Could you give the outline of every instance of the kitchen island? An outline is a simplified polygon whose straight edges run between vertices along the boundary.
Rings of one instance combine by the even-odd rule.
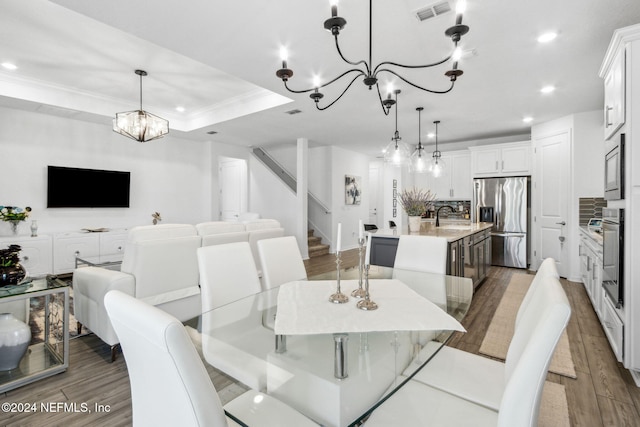
[[[392,267],[395,259],[399,237],[403,235],[414,235],[440,237],[447,239],[448,245],[447,274],[452,275],[472,278],[475,288],[485,279],[491,263],[491,241],[490,234],[493,224],[483,222],[479,223],[461,222],[444,222],[438,227],[431,221],[423,220],[419,232],[410,232],[406,229],[379,229],[368,233],[371,239],[371,247],[370,260],[371,264]]]

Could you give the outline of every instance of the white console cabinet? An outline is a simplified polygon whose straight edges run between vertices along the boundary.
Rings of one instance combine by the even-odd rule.
[[[470,147],[471,155],[471,168],[474,177],[520,176],[531,175],[531,160],[532,154],[530,141],[522,142]]]
[[[75,268],[76,264],[76,257],[97,262],[114,261],[122,260],[124,245],[128,230],[122,229],[99,233],[77,232],[61,233],[54,236],[53,246],[54,256],[54,274],[60,274],[72,272]]]
[[[51,237],[47,235],[43,235],[32,237],[26,236],[4,237],[0,238],[0,248],[5,248],[13,243],[21,246],[20,258],[20,262],[26,269],[30,276],[41,276],[51,273],[53,264],[52,247],[52,241]]]

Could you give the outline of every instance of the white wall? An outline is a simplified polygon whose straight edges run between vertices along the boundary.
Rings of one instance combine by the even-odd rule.
[[[0,205],[31,206],[33,210],[31,218],[38,220],[40,233],[77,230],[86,227],[101,227],[116,228],[151,224],[153,212],[160,211],[164,223],[195,223],[210,219],[212,210],[211,147],[209,143],[194,142],[169,135],[161,139],[142,144],[114,133],[109,126],[32,112],[4,108],[0,108],[0,167],[2,177],[0,188]],[[127,171],[131,172],[130,208],[46,209],[47,165]],[[29,226],[23,225],[23,233],[27,232]],[[71,187],[68,191],[79,191]]]
[[[277,219],[285,230],[285,235],[295,235],[296,231],[296,196],[292,190],[288,187],[269,169],[252,155],[249,159],[249,185],[250,189],[249,210],[253,212],[258,212],[262,218],[272,218]]]
[[[574,154],[573,158],[574,168],[574,193],[577,199],[581,197],[604,197],[604,151],[605,145],[603,139],[603,115],[601,110],[574,114]]]
[[[358,230],[359,219],[366,223],[369,216],[369,164],[370,160],[368,156],[334,146],[331,150],[331,176],[333,224],[333,231],[332,236],[337,236],[337,223],[342,223],[342,250],[357,248]],[[345,205],[345,175],[352,175],[359,176],[362,181],[362,196],[360,205]],[[332,245],[332,253],[336,247]]]

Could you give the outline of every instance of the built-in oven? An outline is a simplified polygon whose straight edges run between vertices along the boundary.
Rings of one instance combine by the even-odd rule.
[[[613,140],[606,145],[605,166],[604,197],[607,200],[617,200],[624,199],[624,171],[625,139],[625,134],[620,134],[618,140]]]
[[[602,228],[603,242],[603,278],[602,285],[609,298],[617,308],[621,308],[624,303],[624,216],[624,209],[603,208]]]

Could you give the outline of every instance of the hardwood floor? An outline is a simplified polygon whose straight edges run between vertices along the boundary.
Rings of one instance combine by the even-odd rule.
[[[109,348],[93,334],[70,340],[70,367],[66,372],[0,395],[0,402],[37,404],[36,412],[8,413],[0,411],[0,426],[131,426],[131,398],[126,363],[122,355],[113,363],[109,363]],[[636,387],[628,371],[616,361],[582,284],[561,280],[574,311],[567,330],[578,379],[572,379],[549,373],[548,380],[565,385],[572,426],[640,426],[640,388]],[[477,289],[469,312],[463,323],[468,332],[454,337],[450,345],[470,352],[477,353],[495,310],[513,273],[523,271],[508,268],[492,267],[488,279]],[[210,367],[209,372],[224,403],[243,390],[231,378]],[[308,274],[314,275],[335,269],[335,255],[324,255],[305,262]],[[78,413],[60,406],[57,412],[43,412],[41,404],[58,403],[63,404],[76,404]],[[343,258],[343,267],[357,265],[357,250],[345,251]],[[107,406],[109,411],[95,412],[95,404]],[[82,412],[81,403],[86,403],[90,412]]]

